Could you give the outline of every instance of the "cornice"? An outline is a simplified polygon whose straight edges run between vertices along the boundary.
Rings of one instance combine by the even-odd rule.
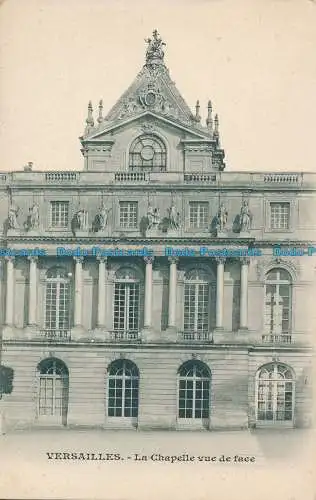
[[[297,353],[313,353],[313,348],[310,346],[280,345],[273,345],[265,346],[261,344],[257,345],[245,342],[244,344],[227,342],[217,343],[204,343],[193,342],[189,343],[183,342],[128,342],[124,343],[116,342],[103,342],[90,340],[88,341],[71,341],[54,343],[50,342],[23,340],[5,339],[1,341],[3,346],[20,346],[34,348],[68,348],[69,350],[82,348],[86,350],[86,347],[107,350],[111,350],[115,349],[115,351],[136,349],[137,350],[160,350],[187,351],[193,352],[198,351],[210,352],[219,351],[230,349],[230,350],[241,351],[247,354],[264,353]]]
[[[298,248],[316,245],[316,241],[308,240],[286,240],[278,241],[265,239],[259,240],[254,237],[244,238],[235,237],[219,238],[211,236],[200,237],[188,234],[184,237],[165,236],[157,237],[145,238],[141,236],[137,237],[123,237],[116,236],[106,237],[98,236],[93,233],[96,236],[75,237],[67,234],[58,236],[54,235],[38,235],[30,236],[24,235],[5,237],[0,238],[0,243],[4,248],[10,246],[10,243],[19,243],[23,245],[31,243],[49,243],[57,245],[63,243],[67,244],[96,246],[101,244],[110,245],[131,245],[144,246],[153,245],[174,246],[178,245],[187,246],[196,246],[233,247],[237,246],[256,248],[289,247],[293,247]]]

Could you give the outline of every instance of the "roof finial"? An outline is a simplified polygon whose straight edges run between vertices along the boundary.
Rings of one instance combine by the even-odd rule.
[[[208,112],[206,122],[207,127],[211,134],[213,132],[213,128],[212,111],[212,103],[210,99],[208,102]]]
[[[93,111],[92,103],[93,102],[89,101],[88,106],[88,115],[86,121],[87,125],[94,126]]]
[[[196,102],[195,111],[196,109],[195,120],[196,122],[200,122],[201,121],[201,117],[199,112],[200,110],[200,104],[198,99]]]
[[[97,120],[99,124],[103,122],[103,102],[102,98],[99,102],[99,113],[98,118]]]
[[[214,124],[214,136],[218,137],[219,135],[219,121],[218,114],[215,115]]]
[[[157,30],[155,29],[152,34],[152,38],[145,39],[145,41],[148,45],[146,52],[146,65],[159,64],[164,64],[164,52],[163,48],[166,44],[162,40]]]
[[[218,114],[216,114],[214,120],[214,130],[213,137],[217,139],[218,145],[220,145],[220,141],[219,126],[219,121]]]
[[[86,121],[86,132],[88,132],[94,125],[93,112],[92,103],[93,102],[89,101],[88,106],[88,115]]]

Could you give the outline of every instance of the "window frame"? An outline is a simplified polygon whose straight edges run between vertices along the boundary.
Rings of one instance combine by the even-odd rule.
[[[263,333],[262,338],[264,342],[271,343],[291,343],[292,338],[293,322],[293,278],[290,272],[282,266],[275,265],[266,271],[264,277],[264,281],[263,320]],[[279,334],[267,327],[266,319],[267,315],[267,285],[271,285],[276,286],[278,302],[273,304],[275,306],[280,304],[280,298],[283,299],[279,292],[280,286],[288,285],[288,291],[289,302],[288,313],[288,331],[281,331]],[[277,280],[267,279],[268,274],[273,271],[276,272],[280,275],[280,271],[286,272],[288,276],[288,280],[281,280],[279,277]],[[282,315],[281,321],[283,321],[283,317]],[[272,302],[269,306],[272,307]]]
[[[128,231],[134,231],[139,229],[139,204],[138,200],[128,199],[120,199],[118,203],[118,224],[117,224],[119,231],[123,232]],[[135,225],[129,226],[125,226],[121,225],[121,208],[124,203],[126,204],[135,205],[136,209],[136,216]]]
[[[279,426],[293,426],[295,421],[296,383],[296,379],[294,371],[289,365],[278,361],[272,361],[274,362],[267,363],[259,367],[256,372],[255,379],[255,416],[256,426],[260,427]],[[269,380],[272,385],[272,411],[273,419],[258,419],[259,407],[259,392],[260,380]],[[279,385],[283,379],[284,381],[284,385],[287,383],[291,383],[291,419],[280,419],[274,418],[277,416],[278,406]],[[278,367],[280,367],[284,370],[290,372],[292,378],[283,378],[285,379],[278,378]],[[260,375],[263,370],[268,370],[272,367],[273,369],[273,377],[266,379],[260,378]],[[284,386],[284,411],[285,413],[285,407],[286,399],[285,397],[286,389]],[[267,399],[262,400],[266,405],[269,400]]]
[[[208,366],[204,362],[197,360],[189,360],[183,363],[182,363],[178,370],[177,375],[177,422],[179,425],[183,425],[202,427],[209,425],[211,417],[211,401],[212,379],[212,373]],[[181,389],[181,380],[186,382],[191,379],[193,383],[192,389],[193,395],[192,400],[192,417],[180,417],[180,390],[184,390],[185,394],[184,399],[187,400],[186,394],[190,389],[187,388],[187,383],[184,389]],[[207,416],[197,417],[193,416],[197,410],[196,405],[196,394],[197,390],[201,390],[202,395],[206,390],[196,389],[196,381],[207,382],[208,399],[204,399],[207,401]],[[192,377],[181,375],[181,370],[186,368],[187,365],[189,370],[192,365],[194,372]],[[199,368],[205,370],[208,376],[200,377],[196,377],[196,370]],[[199,399],[203,402],[204,401],[203,397]],[[203,404],[201,404],[202,409]]]
[[[291,226],[291,203],[287,201],[270,201],[269,204],[269,229],[274,232],[287,232],[290,230]],[[278,206],[281,208],[286,206],[288,210],[287,213],[287,227],[274,227],[272,224],[273,207],[277,207]],[[281,211],[279,211],[278,216],[278,221],[279,221],[283,219],[279,216],[281,215]]]
[[[69,371],[67,366],[64,362],[57,358],[52,357],[43,359],[37,366],[37,381],[36,416],[39,422],[45,423],[49,422],[53,422],[66,425],[69,400]],[[42,412],[43,407],[40,402],[44,399],[46,403],[48,399],[52,400],[44,406],[45,410],[51,408],[52,412]],[[51,381],[51,398],[47,398],[47,381]],[[59,398],[55,396],[59,391],[61,394]],[[43,390],[44,392],[45,398],[41,397]],[[60,407],[55,403],[59,401],[60,403]]]
[[[122,421],[136,423],[138,419],[139,411],[139,399],[140,373],[137,365],[129,359],[123,358],[125,359],[116,359],[111,362],[108,367],[106,377],[107,382],[106,387],[106,419],[109,421],[113,421],[117,422]],[[121,399],[120,411],[121,409],[120,415],[110,415],[110,409],[113,408],[115,414],[117,406],[110,406],[110,391],[114,391],[114,396],[111,397],[113,400]],[[127,408],[126,403],[126,391],[130,390],[130,398],[131,405]],[[121,370],[123,371],[122,375],[111,374],[111,369],[116,369],[117,372]],[[128,376],[126,374],[126,367],[135,372],[134,375]],[[121,388],[118,387],[119,391],[117,391],[117,386],[116,381],[121,380]],[[130,415],[125,415],[125,409],[130,408]],[[126,387],[126,381],[131,380],[130,388]],[[133,380],[136,381],[136,386],[133,388]],[[137,401],[136,407],[133,406],[133,401]],[[115,382],[112,388],[111,386],[111,381]],[[135,392],[137,397],[132,397]],[[117,396],[118,392],[121,397]],[[136,412],[132,413],[136,408]]]
[[[71,277],[65,268],[57,266],[53,266],[46,271],[44,282],[44,305],[43,326],[44,332],[51,332],[54,337],[62,338],[68,336],[72,326],[72,319],[73,297],[72,298],[73,285]],[[47,314],[48,302],[48,285],[53,285],[56,284],[56,292],[55,290],[56,298],[54,304],[51,302],[51,310],[53,305],[56,306],[55,317],[56,315],[55,326],[52,326],[52,323]],[[62,284],[67,285],[65,296],[67,300],[67,307],[68,311],[63,322],[65,326],[61,327],[59,325],[59,321],[61,314],[61,301],[60,303],[61,294],[60,285]],[[59,275],[55,277],[49,277],[48,274],[54,272]],[[68,277],[62,277],[63,274]],[[66,307],[64,309],[66,312]]]
[[[71,221],[70,210],[70,204],[69,200],[65,199],[60,199],[56,200],[51,200],[49,201],[50,205],[49,220],[49,229],[55,231],[65,231],[69,230]],[[64,204],[67,208],[67,224],[63,225],[54,225],[53,222],[53,205],[57,206],[57,204]],[[60,218],[60,213],[61,211],[59,209],[59,216]]]
[[[112,325],[114,338],[117,340],[134,340],[138,339],[141,326],[141,310],[142,288],[141,278],[135,270],[127,266],[123,266],[118,268],[114,275],[113,285],[112,314]],[[124,285],[124,297],[123,312],[124,316],[123,321],[124,325],[123,329],[115,327],[116,320],[120,323],[120,319],[118,316],[120,307],[116,305],[116,301],[117,285]],[[133,316],[136,318],[135,322],[136,328],[129,328],[130,318],[130,293],[132,289],[132,285],[135,288],[133,310]],[[135,308],[136,309],[137,317],[135,314]],[[118,291],[118,292],[120,296],[120,291]]]
[[[187,228],[185,228],[189,231],[196,232],[208,232],[210,229],[211,224],[210,215],[210,205],[208,201],[202,200],[189,200],[188,205],[188,219]],[[200,226],[199,224],[195,226],[191,224],[191,210],[193,206],[197,206],[198,210],[198,212],[201,216],[201,206],[203,206],[203,204],[206,208],[206,221],[205,225]],[[198,222],[199,221],[201,217],[197,217]]]
[[[129,172],[166,172],[168,168],[168,153],[166,143],[161,137],[154,133],[142,133],[135,138],[130,145],[128,150],[127,157],[127,167]],[[151,165],[141,165],[136,161],[131,161],[131,157],[137,155],[141,158],[141,150],[136,152],[134,151],[142,141],[147,141],[151,142],[156,143],[157,149],[161,149],[154,152]],[[161,165],[155,165],[155,155],[161,155]],[[151,161],[142,159],[140,161],[142,162]],[[145,144],[142,149],[149,145]],[[154,150],[156,148],[151,146]]]
[[[264,233],[276,236],[278,234],[293,233],[297,225],[297,197],[294,198],[285,192],[284,195],[276,194],[272,194],[265,198],[264,199],[264,220],[263,229]],[[289,216],[289,225],[288,229],[273,229],[270,224],[271,218],[271,211],[270,207],[271,203],[289,203],[290,207]]]

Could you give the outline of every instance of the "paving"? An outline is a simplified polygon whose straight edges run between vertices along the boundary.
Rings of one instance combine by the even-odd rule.
[[[55,498],[122,500],[233,500],[241,498],[247,500],[312,500],[311,483],[311,468],[308,461],[313,436],[312,431],[298,430],[272,430],[209,432],[167,432],[80,430],[40,430],[10,432],[0,437],[0,498]]]

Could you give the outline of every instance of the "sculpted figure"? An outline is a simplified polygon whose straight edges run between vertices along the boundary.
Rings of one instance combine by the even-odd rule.
[[[37,203],[35,203],[30,207],[29,211],[28,220],[27,226],[28,224],[28,229],[34,229],[38,228],[39,224],[39,207]]]
[[[168,209],[169,213],[169,225],[170,229],[178,229],[180,224],[180,215],[175,206],[173,202],[172,201],[171,207]]]
[[[153,59],[164,59],[164,55],[163,46],[167,45],[162,41],[162,40],[157,30],[153,30],[153,36],[154,37],[145,39],[145,40],[148,45],[146,53],[146,61],[147,63],[151,61]]]
[[[154,221],[154,210],[151,204],[148,205],[147,214],[147,229],[151,229],[153,227]]]
[[[79,209],[75,215],[76,225],[76,229],[81,230],[86,230],[87,226],[88,213],[87,212],[85,209]]]
[[[249,231],[250,227],[251,219],[251,214],[249,209],[248,202],[244,200],[241,207],[240,214],[240,230],[241,232],[245,232]]]
[[[101,206],[98,213],[96,215],[94,221],[94,230],[97,231],[104,231],[107,225],[108,221],[108,215],[111,210],[106,208],[104,203],[102,202]]]
[[[220,231],[224,230],[226,226],[227,223],[228,213],[224,205],[224,203],[221,203],[218,211],[217,218],[217,229]]]
[[[16,206],[12,203],[10,204],[8,215],[8,225],[9,229],[18,229],[19,227],[19,225],[17,219],[19,211],[19,207]]]
[[[160,212],[159,208],[155,208],[154,210],[153,217],[153,224],[156,228],[159,225],[160,221]]]

